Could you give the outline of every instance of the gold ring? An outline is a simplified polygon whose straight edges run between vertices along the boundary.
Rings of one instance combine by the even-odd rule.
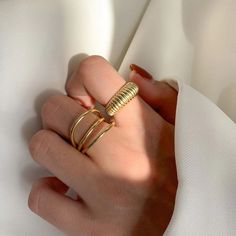
[[[95,113],[99,115],[100,118],[101,116],[101,114],[99,110],[93,108],[88,110],[87,111],[80,115],[76,117],[70,129],[70,139],[73,146],[73,147],[77,147],[77,144],[75,140],[75,133],[76,129],[81,121],[87,116],[85,115],[87,115],[92,112],[93,113]]]
[[[101,118],[99,119],[95,122],[92,124],[92,125],[87,131],[82,138],[79,144],[77,149],[79,150],[77,151],[81,151],[82,148],[85,143],[96,127],[103,122],[105,118]]]
[[[138,91],[138,87],[135,83],[131,82],[127,82],[124,86],[121,87],[109,101],[106,106],[105,109],[108,115],[113,116],[122,108],[126,105],[137,95]]]
[[[109,131],[115,124],[115,123],[113,120],[106,129],[100,133],[98,135],[87,147],[82,150],[82,152],[83,154],[87,152],[88,150],[89,149],[101,138],[105,135],[105,133]]]

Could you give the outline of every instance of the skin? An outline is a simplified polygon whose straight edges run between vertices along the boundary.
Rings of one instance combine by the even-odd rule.
[[[173,212],[177,183],[174,150],[174,127],[177,92],[166,83],[142,78],[136,72],[131,72],[130,77],[139,87],[139,95],[115,115],[116,125],[89,149],[86,156],[76,150],[69,142],[69,133],[70,127],[76,115],[81,114],[88,108],[94,106],[95,100],[104,106],[118,89],[126,82],[104,58],[97,56],[92,56],[83,60],[66,85],[67,96],[62,95],[49,98],[42,108],[42,120],[44,129],[36,133],[30,141],[29,148],[33,159],[53,173],[55,177],[42,178],[33,185],[29,198],[29,206],[31,210],[68,235],[94,235],[98,236],[111,235],[115,236],[138,235],[162,235],[170,220]],[[96,115],[90,114],[84,121],[78,130],[76,140],[80,140],[84,132],[96,119]],[[78,199],[73,199],[65,195],[70,186],[78,195]],[[103,122],[102,129],[107,128],[107,123]]]

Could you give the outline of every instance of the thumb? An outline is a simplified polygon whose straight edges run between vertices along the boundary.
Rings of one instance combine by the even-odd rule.
[[[139,94],[142,99],[146,102],[155,110],[166,120],[172,124],[176,123],[175,122],[175,117],[177,98],[177,94],[178,96],[178,92],[165,82],[154,80],[150,74],[142,68],[134,64],[131,64],[130,67],[131,71],[129,77],[130,80],[136,83],[139,87]]]

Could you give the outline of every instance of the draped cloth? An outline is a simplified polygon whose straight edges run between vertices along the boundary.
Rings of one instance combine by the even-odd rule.
[[[165,235],[199,235],[236,235],[236,111],[236,33],[232,26],[236,20],[236,2],[230,1],[206,1],[161,0],[157,1],[151,1],[140,25],[123,61],[120,72],[126,75],[128,63],[134,63],[141,64],[155,75],[156,79],[174,78],[176,83],[171,82],[172,86],[179,90],[176,115],[175,140],[175,146],[177,173],[179,182],[174,213]]]
[[[135,63],[144,67],[158,80],[168,79],[169,84],[178,90],[178,98],[176,115],[175,146],[177,173],[179,182],[174,213],[165,235],[236,235],[236,78],[236,33],[234,29],[236,2],[229,0],[171,0],[131,1],[99,0],[77,1],[73,0],[52,2],[44,0],[33,1],[21,0],[0,1],[0,124],[0,155],[1,159],[0,172],[0,235],[8,236],[43,235],[61,235],[57,230],[36,216],[27,209],[27,198],[33,181],[48,173],[31,161],[27,148],[27,142],[32,134],[40,127],[39,108],[48,95],[63,90],[67,71],[67,61],[75,54],[84,53],[101,55],[108,59],[126,79],[128,74],[128,64]]]

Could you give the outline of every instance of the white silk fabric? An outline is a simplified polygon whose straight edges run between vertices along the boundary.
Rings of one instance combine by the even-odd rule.
[[[48,173],[32,161],[27,150],[27,142],[32,134],[40,127],[39,109],[44,100],[56,90],[63,91],[67,70],[67,62],[73,55],[81,53],[103,55],[127,78],[129,63],[137,63],[150,71],[156,79],[173,78],[177,84],[169,82],[179,90],[176,120],[175,142],[177,171],[179,183],[174,213],[165,234],[173,236],[216,235],[236,235],[236,78],[236,34],[235,30],[236,14],[236,2],[229,0],[155,0],[148,1],[127,0],[82,0],[54,1],[2,0],[0,4],[0,143],[0,235],[7,236],[45,236],[62,235],[59,231],[30,212],[27,207],[27,199],[32,182]]]
[[[30,211],[27,205],[28,196],[33,182],[42,177],[50,174],[44,169],[32,161],[28,151],[28,142],[30,138],[40,127],[40,107],[49,96],[59,92],[63,92],[68,70],[68,61],[76,54],[99,54],[110,60],[112,64],[118,68],[147,5],[147,1],[125,0],[58,0],[54,1],[42,0],[0,0],[0,236],[59,236],[63,234],[54,227]],[[135,11],[132,9],[135,4]]]
[[[145,67],[158,79],[174,78],[177,82],[179,91],[176,115],[175,146],[177,173],[179,182],[174,213],[165,235],[177,236],[224,235],[236,235],[236,105],[236,33],[235,29],[236,15],[236,2],[225,0],[214,1],[176,0],[152,0],[123,61],[120,71],[123,75],[127,75],[127,64],[136,63]]]

